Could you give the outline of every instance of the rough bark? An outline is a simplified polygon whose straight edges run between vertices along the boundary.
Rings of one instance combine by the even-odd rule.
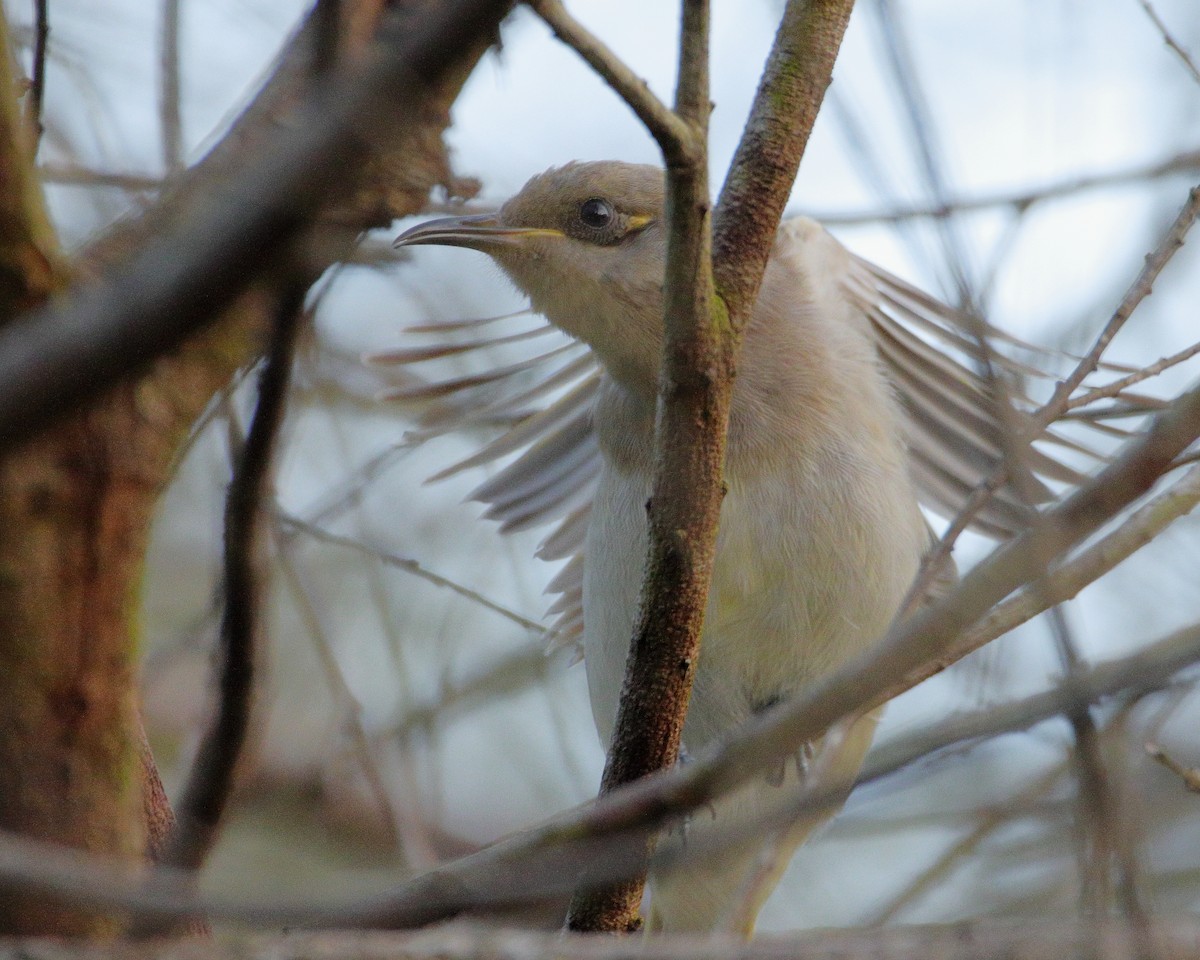
[[[658,450],[652,500],[648,505],[650,540],[638,620],[633,635],[613,737],[601,785],[601,796],[676,763],[700,650],[700,638],[715,553],[715,537],[722,499],[725,440],[732,389],[734,341],[713,293],[707,155],[709,10],[706,0],[684,3],[675,114],[692,131],[690,155],[664,144],[668,164],[666,213],[669,223],[665,285],[665,337],[656,440]],[[577,893],[567,918],[570,930],[628,932],[641,926],[640,906],[645,882],[644,868],[624,881]],[[643,855],[648,858],[654,842],[649,841]]]
[[[650,541],[639,611],[613,738],[601,788],[602,795],[675,763],[701,645],[700,638],[714,564],[716,536],[724,490],[725,447],[740,332],[750,315],[799,162],[826,89],[854,0],[796,0],[787,4],[730,174],[710,225],[706,148],[708,104],[706,11],[701,4],[685,4],[676,117],[694,130],[696,150],[679,150],[665,124],[651,125],[667,161],[669,236],[666,293],[665,339],[653,495],[649,505]],[[641,872],[622,883],[577,894],[568,921],[572,931],[636,929],[645,875]],[[689,31],[704,42],[689,42]]]
[[[246,293],[216,322],[133,381],[124,382],[84,409],[70,413],[0,462],[0,827],[98,853],[135,858],[147,848],[147,818],[156,826],[152,848],[170,821],[151,769],[143,779],[136,701],[137,602],[150,523],[156,498],[168,480],[176,451],[190,425],[212,396],[259,348],[265,317],[261,296]],[[312,255],[332,260],[357,229],[419,209],[432,186],[452,181],[440,136],[461,83],[487,44],[464,50],[460,62],[424,105],[421,122],[403,141],[402,150],[374,159],[352,201],[338,211],[340,242]],[[152,239],[158,229],[204,201],[204,184],[252,153],[255,144],[272,135],[271,123],[295,99],[305,78],[311,44],[302,29],[262,94],[210,156],[182,179],[147,216],[118,226],[86,255],[80,274],[95,277]],[[37,187],[30,188],[28,159],[17,151],[18,138],[6,134],[0,164],[0,241],[3,245],[2,320],[43,300],[52,286],[54,259],[37,244]],[[41,897],[10,898],[0,904],[0,933],[98,934],[112,930],[113,919],[60,906]],[[380,3],[348,5],[342,55],[352,56],[379,20]],[[430,6],[428,0],[410,0],[391,7],[416,19]],[[14,112],[3,117],[11,134]]]

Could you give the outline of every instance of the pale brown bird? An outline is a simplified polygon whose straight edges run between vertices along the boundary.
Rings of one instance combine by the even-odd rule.
[[[919,502],[951,516],[1004,458],[986,387],[968,365],[982,354],[958,313],[852,254],[812,220],[796,217],[780,229],[738,360],[715,569],[684,742],[691,753],[871,647],[891,622],[932,540]],[[557,593],[555,632],[560,642],[582,641],[593,715],[605,745],[612,732],[643,571],[663,321],[663,172],[653,167],[608,162],[570,164],[535,177],[495,214],[445,218],[421,224],[398,237],[396,246],[435,244],[485,251],[529,298],[534,310],[590,348],[577,355],[558,351],[488,374],[398,391],[405,399],[428,401],[425,423],[435,431],[512,416],[515,425],[451,471],[523,452],[476,492],[506,529],[559,521],[538,553],[548,560],[569,560],[552,586]],[[753,929],[756,916],[799,843],[822,819],[811,818],[651,878],[649,927],[653,930]],[[872,714],[812,745],[806,761],[743,788],[690,826],[690,837],[748,825],[788,799],[800,778],[851,782],[870,744],[876,718]],[[1028,507],[1003,488],[974,520],[984,532],[1002,536],[1021,524]],[[1026,463],[1037,475],[1073,483],[1080,474],[1035,447],[1025,446]],[[376,355],[377,362],[414,362],[478,347],[488,340]],[[1023,376],[1037,372],[995,355],[998,370]],[[550,368],[533,388],[519,373]],[[1018,411],[1015,429],[1029,428]],[[562,392],[542,410],[537,403]]]

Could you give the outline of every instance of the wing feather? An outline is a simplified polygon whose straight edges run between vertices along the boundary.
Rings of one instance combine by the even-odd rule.
[[[1041,502],[1056,495],[1049,483],[1075,484],[1105,459],[1104,448],[1129,433],[1110,421],[1154,410],[1157,399],[1120,391],[1102,410],[1082,408],[1059,420],[1073,431],[1035,429],[1033,389],[1052,386],[1068,356],[1039,348],[969,318],[878,267],[851,255],[841,289],[851,305],[860,311],[897,398],[910,454],[912,475],[921,501],[943,516],[955,516],[973,494],[1005,461],[1005,438],[994,420],[990,388],[978,371],[986,365],[1003,375],[1014,409],[1013,430],[1035,480],[1034,496]],[[548,586],[551,648],[579,645],[583,630],[584,543],[601,459],[592,417],[602,373],[595,358],[584,346],[572,342],[484,372],[431,381],[406,375],[404,385],[384,396],[416,407],[420,428],[408,436],[417,440],[464,428],[491,431],[478,450],[432,476],[435,481],[474,467],[512,458],[471,493],[506,532],[544,524],[556,524],[537,549],[539,558],[566,561]],[[534,340],[550,332],[550,327],[478,337],[480,327],[522,314],[430,324],[410,329],[446,336],[436,344],[384,351],[371,360],[405,367]],[[1032,509],[1010,487],[1001,487],[972,519],[971,527],[995,539],[1009,536],[1027,523]],[[978,332],[1018,357],[978,342]],[[456,333],[475,338],[455,341]]]

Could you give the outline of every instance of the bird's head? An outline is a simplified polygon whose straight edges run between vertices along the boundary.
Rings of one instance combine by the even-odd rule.
[[[443,218],[415,226],[395,239],[395,247],[427,244],[465,247],[487,253],[553,324],[590,344],[613,377],[640,391],[655,389],[662,335],[662,293],[665,253],[663,222],[664,182],[661,168],[615,162],[572,163],[535,176],[494,214]]]

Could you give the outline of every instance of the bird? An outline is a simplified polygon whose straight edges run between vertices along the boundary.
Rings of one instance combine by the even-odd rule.
[[[742,342],[731,404],[720,525],[695,681],[681,740],[691,755],[872,648],[892,622],[935,540],[923,506],[949,517],[1005,462],[1005,437],[993,415],[993,395],[978,368],[984,360],[1012,379],[1016,407],[1008,422],[1031,474],[1021,491],[1002,485],[973,519],[974,528],[995,537],[1008,536],[1028,521],[1031,502],[1054,497],[1054,483],[1078,483],[1087,467],[1044,448],[1056,445],[1081,461],[1100,456],[1084,443],[1034,425],[1026,383],[1052,376],[1029,362],[992,352],[974,336],[980,330],[1003,336],[852,253],[814,220],[790,216],[779,229]],[[495,212],[437,218],[397,236],[396,246],[451,245],[485,253],[528,299],[534,312],[578,342],[484,374],[401,386],[391,397],[424,407],[423,435],[500,423],[498,436],[438,476],[519,454],[473,493],[504,530],[556,523],[537,553],[546,560],[567,561],[551,585],[556,642],[581,645],[593,718],[604,745],[612,734],[637,607],[646,549],[663,331],[663,286],[667,231],[662,168],[614,161],[574,162],[537,174]],[[850,785],[870,745],[879,713],[871,712],[833,730],[782,770],[746,784],[661,842],[678,855],[650,874],[648,931],[699,933],[719,929],[752,935],[758,914],[799,844],[831,813],[812,814],[764,834],[752,825],[781,808],[802,784]],[[529,335],[491,337],[375,353],[372,362],[409,365]],[[703,860],[685,854],[722,829],[741,838]],[[953,562],[945,561],[936,580],[953,581]],[[487,319],[450,325],[444,331],[483,327]]]

